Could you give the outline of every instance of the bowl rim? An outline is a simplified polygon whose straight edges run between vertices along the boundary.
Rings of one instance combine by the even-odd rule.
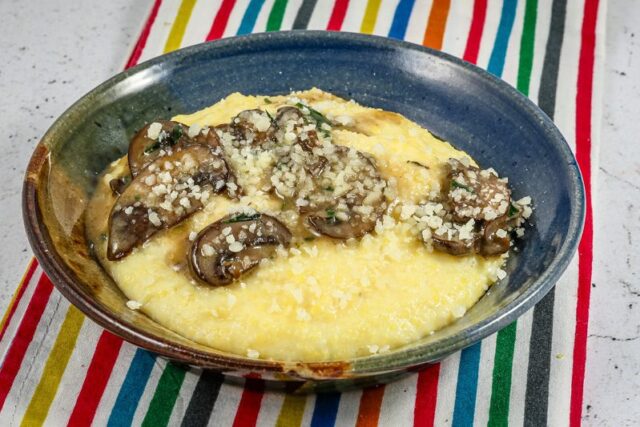
[[[533,102],[506,82],[478,67],[449,54],[405,41],[357,33],[308,30],[294,30],[236,36],[186,47],[151,59],[115,75],[81,97],[57,118],[36,146],[27,167],[22,192],[23,219],[30,244],[41,266],[60,292],[86,315],[107,330],[138,346],[175,360],[192,365],[230,371],[243,370],[263,372],[294,372],[304,378],[321,379],[335,379],[386,373],[409,369],[437,361],[448,355],[473,344],[505,327],[543,298],[555,284],[571,261],[577,249],[584,225],[586,202],[583,179],[576,160],[568,144],[551,119]],[[230,49],[229,55],[234,55],[233,50],[240,42],[265,43],[269,44],[288,43],[293,40],[302,44],[321,41],[396,51],[416,51],[450,63],[478,76],[493,89],[511,98],[530,116],[537,118],[545,131],[554,142],[569,169],[571,193],[576,209],[570,212],[568,231],[556,256],[542,274],[522,293],[485,319],[457,333],[436,342],[400,348],[396,351],[343,361],[331,362],[291,362],[251,359],[238,355],[202,351],[146,332],[134,325],[114,316],[76,286],[78,279],[57,254],[46,226],[42,221],[37,192],[42,190],[37,179],[48,162],[49,152],[46,144],[63,124],[65,118],[88,102],[88,98],[98,96],[113,86],[133,75],[165,62],[178,63],[182,57],[211,50]]]

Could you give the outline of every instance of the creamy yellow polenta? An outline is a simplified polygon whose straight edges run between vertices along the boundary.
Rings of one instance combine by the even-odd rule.
[[[388,213],[374,231],[361,239],[344,242],[320,236],[310,241],[299,239],[288,249],[228,286],[212,287],[194,282],[184,264],[190,235],[226,215],[233,206],[244,205],[277,216],[282,202],[273,195],[247,190],[247,195],[238,201],[219,195],[211,198],[203,209],[176,226],[157,234],[120,261],[107,261],[105,241],[109,212],[115,200],[109,187],[109,180],[126,173],[126,158],[114,162],[101,178],[87,214],[88,237],[94,242],[99,260],[128,298],[141,304],[140,310],[164,326],[190,339],[213,348],[255,358],[312,361],[342,360],[390,350],[419,339],[461,317],[484,293],[495,280],[504,258],[473,255],[458,257],[428,250],[403,219],[402,206],[417,203],[432,191],[439,191],[445,177],[443,166],[449,158],[463,158],[464,153],[435,138],[426,130],[397,114],[364,107],[313,88],[293,95],[331,119],[345,125],[333,130],[333,142],[374,155],[380,173],[396,191]],[[212,126],[227,122],[243,109],[262,108],[275,115],[276,108],[286,102],[288,96],[246,96],[235,93],[214,105],[194,114],[177,116],[173,119],[188,125]],[[429,168],[420,167],[406,161],[418,162]]]

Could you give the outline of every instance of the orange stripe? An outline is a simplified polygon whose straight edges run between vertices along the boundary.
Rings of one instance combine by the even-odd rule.
[[[0,323],[0,340],[3,338],[6,328],[16,309],[17,305],[21,299],[25,291],[27,286],[31,279],[38,264],[34,256],[31,260],[14,294]]]
[[[377,427],[379,416],[385,389],[384,385],[363,390],[363,392],[360,403],[356,427]]]
[[[431,48],[440,50],[442,47],[443,41],[450,5],[450,0],[434,0],[430,13],[423,41],[423,45]]]

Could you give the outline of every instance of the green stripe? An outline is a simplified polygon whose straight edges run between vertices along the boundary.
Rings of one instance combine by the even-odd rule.
[[[142,424],[145,427],[154,427],[167,426],[174,406],[186,374],[186,370],[171,363],[167,363],[157,386]]]
[[[275,0],[274,4],[270,12],[267,23],[266,31],[276,31],[280,30],[282,23],[287,3],[287,0]]]
[[[508,426],[508,420],[513,361],[516,336],[516,321],[499,332],[497,338],[494,362],[491,399],[490,404],[488,426]],[[531,77],[534,49],[535,32],[537,13],[537,0],[526,0],[525,13],[520,48],[519,66],[517,80],[517,89],[528,96]]]
[[[535,30],[537,14],[537,0],[527,0],[525,8],[525,12],[522,36],[520,46],[520,50],[519,69],[517,81],[517,89],[527,96],[529,94],[529,90],[531,75],[534,52],[534,48]]]
[[[516,333],[516,321],[499,332],[497,337],[494,363],[492,387],[488,425],[491,426],[508,426],[508,420],[510,393],[512,374],[512,366]]]

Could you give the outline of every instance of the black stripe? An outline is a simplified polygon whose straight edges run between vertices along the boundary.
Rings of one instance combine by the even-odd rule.
[[[555,289],[553,289],[534,307],[530,345],[525,404],[524,425],[534,427],[547,425],[549,390],[550,367],[552,355],[553,316],[555,295]],[[552,7],[550,28],[545,53],[538,97],[538,105],[549,117],[553,119],[555,112],[557,85],[561,52],[563,41],[566,13],[566,0],[554,0]]]
[[[312,13],[318,0],[303,0],[303,1],[296,15],[293,25],[292,29],[307,29]]]
[[[549,117],[553,119],[555,112],[556,94],[560,59],[564,33],[566,10],[566,0],[554,0],[552,7],[552,11],[549,36],[547,42],[542,72],[538,97],[538,105]]]
[[[192,427],[207,426],[209,419],[218,396],[223,379],[221,374],[209,371],[203,371],[197,383],[187,408],[181,425],[184,427]]]

